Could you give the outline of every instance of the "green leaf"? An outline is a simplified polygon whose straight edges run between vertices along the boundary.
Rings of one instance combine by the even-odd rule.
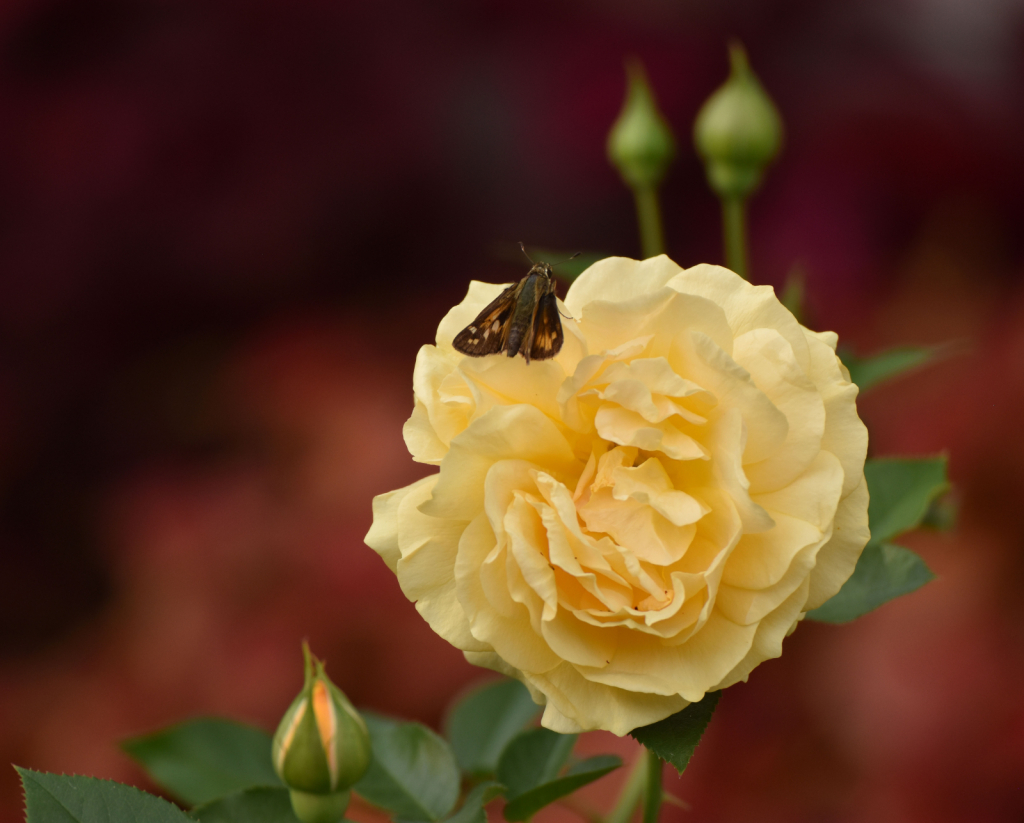
[[[833,623],[846,623],[897,597],[914,591],[936,577],[922,559],[913,551],[897,545],[871,543],[864,550],[852,575],[843,586],[840,592],[820,607],[808,613],[807,617],[820,622]]]
[[[935,499],[949,488],[946,472],[947,460],[945,456],[928,458],[883,458],[866,461],[865,470],[870,496],[869,509],[870,541],[859,559],[853,574],[836,595],[820,607],[807,613],[808,619],[830,623],[845,623],[873,610],[894,598],[913,591],[933,579],[934,575],[920,557],[909,549],[889,543],[892,538],[918,527],[922,522]]]
[[[401,821],[437,821],[450,813],[459,797],[460,773],[452,750],[438,734],[419,723],[404,723],[363,711],[371,739],[373,757],[368,771],[352,789],[369,802],[391,811]]]
[[[25,797],[27,823],[147,823],[192,823],[185,813],[169,802],[130,786],[111,781],[88,777],[50,774],[16,767],[21,779]]]
[[[228,796],[194,808],[188,813],[189,817],[202,823],[300,823],[293,812],[288,789],[284,788],[256,788],[232,794]]]
[[[467,796],[460,809],[447,819],[445,823],[487,823],[486,806],[489,802],[505,791],[505,787],[494,781],[487,781],[474,787]]]
[[[958,502],[949,495],[943,495],[931,501],[931,502],[921,522],[922,527],[944,532],[949,531],[955,527],[958,516]]]
[[[558,777],[573,749],[577,736],[559,734],[544,728],[537,728],[520,733],[510,742],[501,755],[497,769],[498,779],[506,786],[509,800],[504,811],[505,818],[510,821],[525,820],[541,808],[593,781],[621,765],[621,760],[615,756],[604,755],[588,759],[570,768],[564,776]]]
[[[504,809],[504,818],[512,823],[526,820],[542,808],[615,770],[622,765],[621,759],[613,755],[599,755],[579,762],[569,769],[565,776],[546,782],[510,799]]]
[[[187,805],[195,806],[235,792],[254,787],[280,786],[281,782],[274,771],[271,759],[271,737],[261,730],[230,720],[215,718],[200,718],[155,733],[130,739],[121,744],[123,749],[146,769],[156,783]]]
[[[932,501],[949,488],[946,472],[947,460],[945,456],[927,458],[885,458],[868,460],[865,466],[865,475],[870,493],[869,520],[872,543],[883,543],[920,525]]]
[[[445,725],[445,730],[461,769],[473,775],[494,774],[501,753],[512,738],[539,715],[540,709],[533,701],[527,688],[517,680],[503,679],[472,692],[453,707]]]
[[[879,384],[923,365],[934,358],[938,351],[936,347],[906,346],[891,349],[875,356],[861,359],[845,352],[841,356],[842,361],[849,371],[852,380],[863,392]]]
[[[557,777],[571,753],[578,735],[562,735],[545,728],[536,728],[520,733],[510,742],[500,757],[497,769],[498,780],[507,787],[509,799],[514,798]]]
[[[673,766],[680,774],[685,770],[711,718],[719,699],[720,692],[708,692],[701,701],[691,704],[679,712],[653,724],[635,729],[630,734],[648,749]]]

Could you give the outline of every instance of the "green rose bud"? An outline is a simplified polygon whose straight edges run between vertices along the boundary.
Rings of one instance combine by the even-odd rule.
[[[628,87],[624,105],[609,134],[607,148],[609,160],[619,171],[627,185],[633,189],[658,186],[675,156],[675,140],[669,126],[659,111],[641,64],[635,60],[627,63]]]
[[[337,823],[342,820],[350,799],[350,794],[349,790],[328,794],[312,794],[292,789],[290,793],[292,807],[295,814],[302,823]]]
[[[327,676],[322,662],[313,657],[305,643],[305,683],[302,691],[287,710],[274,737],[272,751],[274,769],[290,789],[293,808],[302,823],[334,823],[342,819],[349,800],[349,788],[363,776],[370,763],[370,742],[366,725],[344,694]]]
[[[750,68],[743,47],[736,43],[730,45],[731,73],[726,82],[705,102],[696,119],[694,133],[696,148],[704,160],[709,184],[719,197],[743,199],[755,190],[760,182],[763,170],[779,151],[782,139],[782,122],[775,106]]]

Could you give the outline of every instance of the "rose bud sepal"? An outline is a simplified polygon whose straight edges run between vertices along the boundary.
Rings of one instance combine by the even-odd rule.
[[[341,818],[348,803],[348,789],[362,777],[370,763],[370,742],[365,723],[340,689],[329,679],[322,664],[305,647],[305,682],[303,688],[284,715],[273,740],[272,753],[274,768],[283,781],[292,791],[292,804],[297,816],[305,823],[333,823]]]
[[[663,179],[675,156],[676,146],[672,131],[658,107],[642,66],[637,60],[627,62],[627,92],[623,107],[608,136],[607,153],[610,160],[630,188],[657,186]]]
[[[730,46],[730,75],[724,84],[716,90],[700,109],[694,126],[694,140],[698,151],[705,163],[708,183],[720,198],[747,198],[760,183],[763,170],[778,152],[782,141],[782,121],[773,102],[750,67],[745,51],[737,42]]]
[[[350,800],[350,791],[346,790],[329,794],[314,794],[292,789],[290,793],[291,804],[294,813],[302,823],[337,823],[342,820]]]
[[[627,92],[623,107],[608,136],[607,153],[610,162],[619,172],[624,182],[634,193],[643,254],[646,259],[664,253],[664,238],[657,189],[675,157],[676,145],[672,131],[659,109],[641,64],[635,60],[627,63]]]
[[[708,183],[722,203],[724,252],[727,266],[745,278],[749,278],[746,223],[746,200],[759,184],[765,167],[779,151],[782,139],[782,121],[772,101],[751,69],[742,46],[734,42],[730,47],[731,73],[726,82],[712,94],[699,111],[694,128],[694,138],[697,149],[704,161]]]

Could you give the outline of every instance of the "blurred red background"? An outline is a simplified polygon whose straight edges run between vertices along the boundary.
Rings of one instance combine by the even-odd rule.
[[[632,199],[604,158],[604,137],[623,99],[623,57],[640,56],[682,149],[662,194],[670,254],[683,265],[720,261],[718,213],[688,139],[695,111],[726,74],[725,41],[738,35],[785,117],[788,143],[751,208],[754,280],[779,286],[795,263],[805,270],[812,322],[865,354],[887,344],[960,341],[960,354],[874,393],[860,403],[876,455],[949,452],[961,513],[955,532],[911,537],[940,580],[845,628],[805,624],[786,643],[786,653],[728,692],[688,773],[671,787],[693,810],[666,810],[666,821],[1017,821],[1024,818],[1024,266],[1024,4],[1018,0],[643,0],[476,2],[258,0],[9,0],[0,6],[0,763],[146,783],[116,741],[198,713],[222,713],[272,727],[300,684],[299,640],[306,637],[356,704],[436,724],[452,691],[484,675],[428,630],[377,556],[363,545],[372,496],[423,476],[402,445],[415,353],[472,278],[503,282],[523,274],[514,244],[638,255]],[[0,769],[0,822],[22,820],[16,775]],[[615,778],[592,791],[592,803],[608,801]],[[588,747],[632,746],[599,736]]]

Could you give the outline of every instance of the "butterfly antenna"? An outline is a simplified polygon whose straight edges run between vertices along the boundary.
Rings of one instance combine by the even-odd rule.
[[[579,251],[564,260],[552,265],[560,265],[570,261],[580,256],[582,252]]]
[[[532,259],[527,252],[524,245],[523,241],[519,241],[519,244],[522,251],[527,258],[531,265],[536,265]]]

